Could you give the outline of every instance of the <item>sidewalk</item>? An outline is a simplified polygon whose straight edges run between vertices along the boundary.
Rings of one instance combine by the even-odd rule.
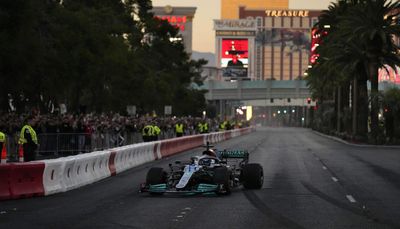
[[[400,145],[379,145],[363,144],[359,144],[347,141],[337,137],[324,134],[314,130],[312,130],[312,132],[320,136],[336,141],[347,145],[359,147],[374,148],[381,148],[396,149],[400,149]]]

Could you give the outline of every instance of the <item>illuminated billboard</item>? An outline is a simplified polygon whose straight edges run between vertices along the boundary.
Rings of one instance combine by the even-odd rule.
[[[314,28],[313,30],[312,28],[311,34],[312,38],[311,43],[310,58],[310,62],[311,64],[315,64],[316,60],[318,59],[319,55],[316,51],[316,50],[320,44],[321,46],[322,40],[322,38],[328,34],[328,32],[326,31],[319,31],[318,29]]]
[[[221,66],[223,70],[223,77],[247,77],[248,75],[247,71],[248,67],[248,39],[222,39],[221,56]]]
[[[379,77],[379,81],[388,81],[396,84],[400,84],[400,67],[396,65],[396,69],[394,69],[387,65],[385,65],[385,68],[380,68],[379,71],[378,75]]]
[[[166,20],[172,25],[177,28],[179,28],[180,31],[185,31],[185,25],[187,21],[187,17],[185,16],[154,16],[160,20]]]

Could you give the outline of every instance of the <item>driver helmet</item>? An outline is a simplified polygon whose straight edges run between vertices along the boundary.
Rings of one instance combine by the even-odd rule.
[[[209,156],[216,157],[217,156],[213,149],[210,149],[203,151],[203,155],[208,155]]]

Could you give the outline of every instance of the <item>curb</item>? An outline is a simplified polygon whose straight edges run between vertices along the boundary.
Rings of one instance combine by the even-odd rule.
[[[347,145],[352,146],[368,148],[377,148],[394,149],[400,149],[400,146],[398,145],[388,146],[390,145],[375,145],[359,144],[351,143],[340,138],[324,134],[314,130],[312,130],[313,133],[320,136],[336,141]]]

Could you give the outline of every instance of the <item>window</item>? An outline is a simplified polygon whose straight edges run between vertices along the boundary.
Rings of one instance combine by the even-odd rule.
[[[263,26],[262,19],[261,17],[258,17],[256,18],[257,22],[257,27],[262,27]]]
[[[318,18],[312,18],[312,27],[314,27],[318,21]]]

